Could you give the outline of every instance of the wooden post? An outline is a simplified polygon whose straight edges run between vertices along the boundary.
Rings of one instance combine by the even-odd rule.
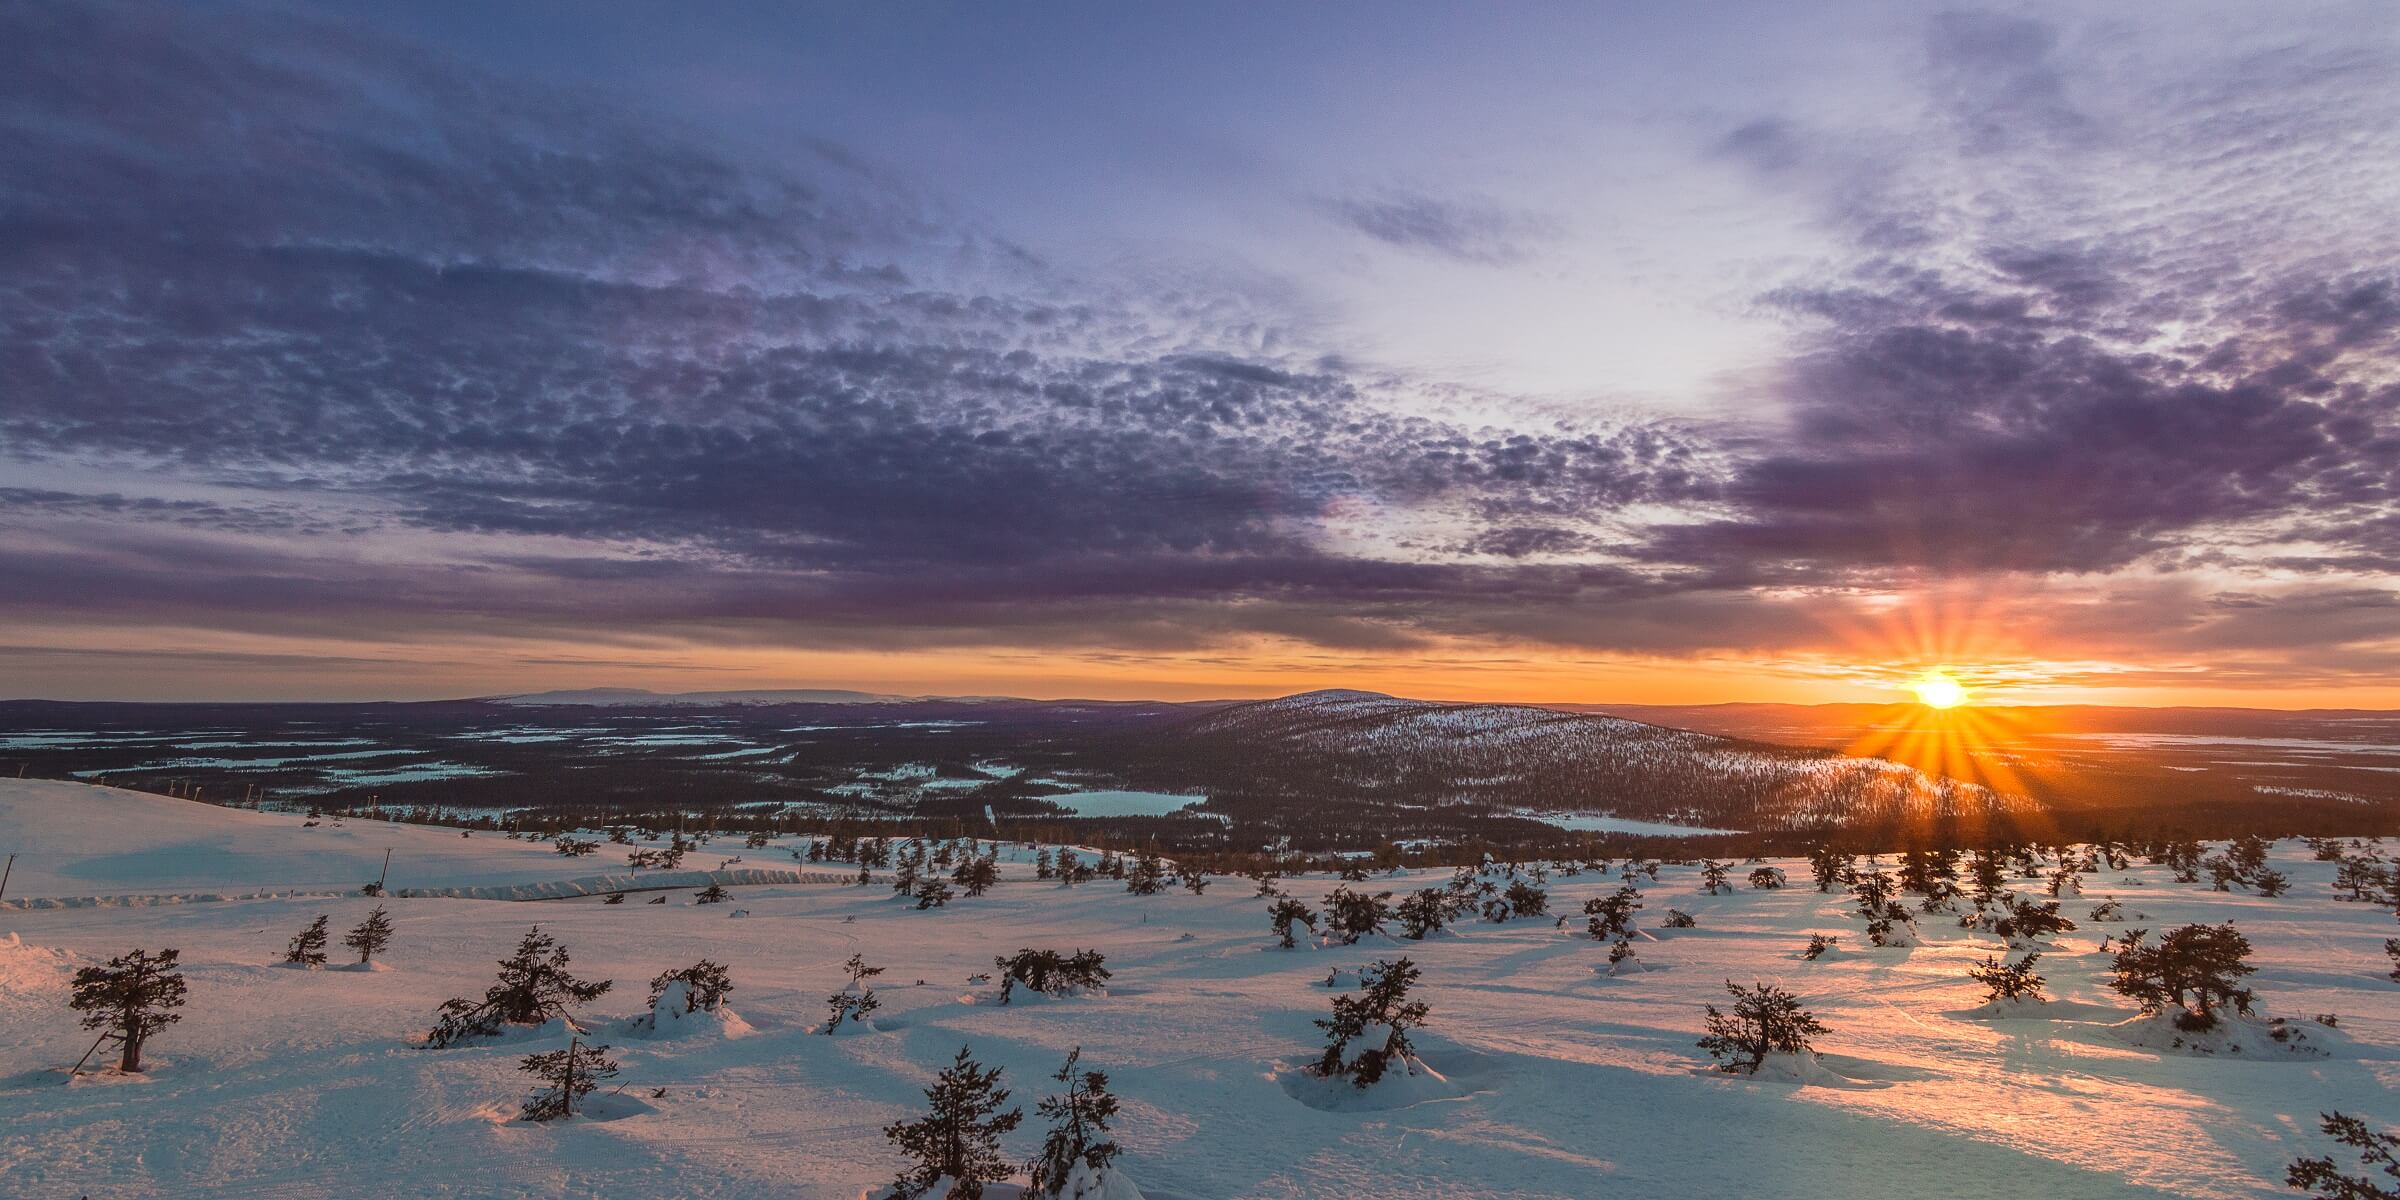
[[[13,853],[8,856],[5,866],[0,866],[0,899],[4,899],[7,882],[9,877],[13,872],[13,860],[17,856]]]
[[[392,851],[387,847],[386,856],[377,883],[377,890],[379,895],[383,892],[385,883],[388,877],[388,869]]]
[[[570,1119],[574,1114],[574,1107],[575,1096],[572,1088],[578,1039],[572,1034],[561,1085],[565,1114]]]
[[[104,1031],[87,1051],[70,1070],[70,1081],[79,1075],[83,1066],[102,1044],[108,1040],[113,1031]]]

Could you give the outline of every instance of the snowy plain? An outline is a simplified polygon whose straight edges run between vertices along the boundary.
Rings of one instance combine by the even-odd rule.
[[[1643,883],[1641,973],[1605,976],[1606,946],[1543,918],[1464,926],[1426,941],[1278,951],[1249,880],[1221,878],[1203,895],[1130,896],[1106,878],[1072,890],[1037,881],[1013,846],[992,894],[921,912],[886,889],[817,882],[736,886],[731,903],[559,901],[391,898],[397,933],[382,972],[275,968],[288,938],[321,912],[345,929],[376,904],[355,894],[18,908],[43,899],[355,891],[392,846],[394,886],[508,886],[623,871],[621,845],[581,860],[494,835],[242,812],[85,785],[0,781],[0,851],[20,854],[0,915],[0,1196],[304,1197],[308,1196],[857,1197],[899,1170],[881,1126],[919,1113],[924,1085],[963,1043],[1004,1076],[1029,1116],[1006,1149],[1028,1157],[1041,1136],[1031,1108],[1071,1047],[1124,1098],[1117,1129],[1125,1171],[1157,1200],[1247,1197],[2276,1197],[2287,1162],[2331,1149],[2314,1127],[2322,1109],[2400,1121],[2400,986],[2385,978],[2389,911],[2332,898],[2331,866],[2286,841],[2273,857],[2294,888],[2280,899],[2215,892],[2147,866],[2088,875],[2070,916],[2113,896],[2148,918],[2080,928],[2042,956],[2058,1005],[2036,1018],[1985,1019],[1964,969],[2000,943],[1932,918],[1917,949],[1869,948],[1845,894],[1817,894],[1795,861],[1790,889],[1704,896],[1689,865]],[[2112,1025],[2132,1008],[2108,989],[2100,938],[2129,928],[2233,920],[2257,947],[2255,989],[2270,1016],[2339,1015],[2328,1058],[2276,1061],[2194,1057],[2139,1048]],[[482,993],[497,961],[536,922],[573,952],[576,972],[617,986],[576,1016],[617,1051],[626,1101],[611,1119],[538,1126],[511,1120],[527,1087],[515,1064],[541,1040],[429,1050],[417,1044],[442,999]],[[1406,954],[1421,966],[1431,1015],[1418,1047],[1440,1076],[1360,1105],[1329,1105],[1294,1068],[1318,1052],[1328,972]],[[145,1077],[65,1078],[90,1041],[64,1003],[72,970],[136,947],[180,949],[192,996],[182,1022],[157,1037]],[[1821,1072],[1804,1083],[1716,1074],[1693,1044],[1726,979],[1786,986],[1827,1024]],[[646,1040],[629,1031],[653,976],[704,957],[730,967],[739,1035]],[[1102,950],[1115,976],[1106,995],[998,1007],[972,977],[1017,947]],[[872,1031],[836,1038],[815,1033],[851,953],[887,968]],[[796,868],[789,838],[763,851],[720,838],[685,864]],[[1572,912],[1618,880],[1588,873],[1549,881],[1551,912]],[[1444,870],[1373,880],[1398,894],[1447,881]],[[1314,908],[1334,881],[1313,875],[1283,885]],[[1842,939],[1821,961],[1798,957],[1812,931]],[[1693,930],[1658,928],[1669,906],[1696,916]]]

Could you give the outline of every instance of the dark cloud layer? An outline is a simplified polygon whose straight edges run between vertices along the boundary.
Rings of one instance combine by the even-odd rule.
[[[1892,588],[1914,578],[2280,565],[2316,574],[2394,569],[2400,292],[2392,262],[2250,264],[2220,251],[2023,220],[1963,220],[1905,155],[1763,114],[1722,138],[1715,156],[1809,199],[1850,258],[1760,298],[1801,340],[1742,427],[1650,422],[1502,427],[1442,415],[1402,381],[1231,347],[1188,313],[1067,279],[885,180],[839,146],[774,171],[593,98],[517,86],[303,13],[14,5],[0,27],[0,461],[174,483],[170,488],[0,487],[0,611],[292,631],[367,625],[410,636],[448,623],[614,637],[636,627],[735,640],[763,628],[879,646],[978,640],[1177,648],[1253,631],[1360,649],[1439,635],[1506,635],[1645,652],[1788,644],[1807,623],[1755,588]],[[2078,95],[2057,33],[2017,19],[1958,14],[1930,22],[1925,87],[1958,162],[2106,156],[2118,133]],[[1522,261],[1552,228],[1484,204],[1390,192],[1321,201],[1324,214],[1383,245],[1496,267]],[[2290,649],[2234,598],[2187,599],[2191,648]],[[2362,641],[2390,632],[2387,591],[2338,585],[2317,602]],[[2231,149],[2284,136],[2281,127],[2241,131]],[[1384,547],[1351,536],[1381,519]]]

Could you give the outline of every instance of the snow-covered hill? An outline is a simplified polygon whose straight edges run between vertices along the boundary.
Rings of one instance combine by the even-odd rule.
[[[2334,1151],[2313,1125],[2330,1108],[2389,1125],[2400,1074],[2400,987],[2384,979],[2388,910],[2332,899],[2332,866],[2285,842],[2273,856],[2294,887],[2282,898],[2214,892],[2151,866],[2090,874],[2069,910],[2085,927],[2054,938],[2038,965],[2059,1000],[2031,1015],[1993,1019],[1964,968],[2002,948],[1991,936],[1927,918],[1921,947],[1867,947],[1847,896],[1809,890],[1803,864],[1784,862],[1797,887],[1706,896],[1688,865],[1643,882],[1641,971],[1606,975],[1607,946],[1538,917],[1342,948],[1273,950],[1263,902],[1242,882],[1139,898],[1104,880],[1068,891],[1032,878],[1014,847],[991,894],[922,912],[878,886],[736,886],[731,903],[390,899],[397,932],[381,972],[273,967],[289,938],[320,913],[347,929],[376,902],[322,897],[0,912],[0,1195],[177,1198],[631,1196],[851,1200],[900,1169],[882,1126],[922,1113],[923,1090],[961,1046],[997,1068],[1027,1119],[1003,1144],[1012,1162],[1033,1154],[1045,1123],[1032,1111],[1070,1048],[1121,1097],[1119,1165],[1153,1198],[1742,1196],[2267,1200],[2292,1158]],[[94,863],[198,842],[222,852],[176,860],[191,886],[216,862],[288,888],[353,875],[373,846],[309,841],[328,830],[163,800],[44,789],[9,793],[0,846],[87,870]],[[608,1118],[540,1127],[511,1120],[528,1087],[516,1064],[560,1034],[431,1051],[417,1042],[444,998],[482,993],[500,959],[536,921],[573,953],[573,970],[616,986],[578,1015],[622,1064]],[[2230,920],[2255,944],[2257,1004],[2318,1034],[2325,1057],[2255,1061],[2195,1056],[2143,1043],[2097,944],[2129,927]],[[1327,1090],[1295,1071],[1319,1051],[1329,973],[1407,954],[1423,969],[1420,1057],[1435,1073],[1362,1098]],[[63,1080],[90,1041],[65,1005],[72,972],[137,947],[180,949],[191,1002],[151,1043],[146,1077]],[[1726,980],[1779,982],[1825,1022],[1824,1061],[1785,1079],[1718,1075],[1694,1044]],[[998,1006],[975,976],[1018,947],[1100,950],[1114,974],[1104,995]],[[649,979],[703,958],[728,967],[734,1014],[669,1039],[642,1031]],[[872,1021],[842,1038],[815,1033],[852,953],[885,968]],[[404,850],[454,856],[453,872],[513,872],[539,849],[476,837]],[[1614,873],[1549,879],[1553,913],[1616,890]],[[2093,924],[2086,910],[2113,896],[2142,918]],[[1428,871],[1373,881],[1402,894],[1448,879]],[[1283,884],[1313,908],[1334,883],[1320,876]],[[1840,936],[1836,951],[1812,962],[1798,953],[1813,931]],[[1668,907],[1694,915],[1694,929],[1662,928]],[[751,857],[790,861],[791,838]]]
[[[384,873],[387,850],[391,891],[477,889],[497,894],[580,894],[651,882],[568,884],[626,873],[624,847],[582,858],[563,858],[548,844],[513,841],[489,832],[463,838],[458,830],[356,819],[315,821],[298,814],[238,810],[110,787],[58,781],[0,780],[0,855],[17,855],[1,905],[16,906],[48,902],[131,902],[137,897],[238,896],[278,890],[350,893]],[[739,864],[796,878],[788,854]],[[727,854],[690,856],[684,867],[713,869]]]

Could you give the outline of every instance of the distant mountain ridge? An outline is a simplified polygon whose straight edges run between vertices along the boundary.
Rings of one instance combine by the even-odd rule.
[[[781,689],[668,693],[630,687],[599,687],[491,697],[493,703],[532,706],[611,706],[708,707],[741,705],[824,704],[896,704],[941,701],[969,703],[1003,699],[996,697],[911,696],[838,689]]]
[[[1524,705],[1428,702],[1352,690],[1328,690],[1228,706],[1193,718],[1161,735],[1190,768],[1220,777],[1220,786],[1254,794],[1380,796],[1407,807],[1469,803],[1547,812],[1604,812],[1619,816],[1749,829],[1825,828],[1863,818],[1898,820],[2014,809],[2030,803],[1884,760],[1753,742],[1615,717]]]

